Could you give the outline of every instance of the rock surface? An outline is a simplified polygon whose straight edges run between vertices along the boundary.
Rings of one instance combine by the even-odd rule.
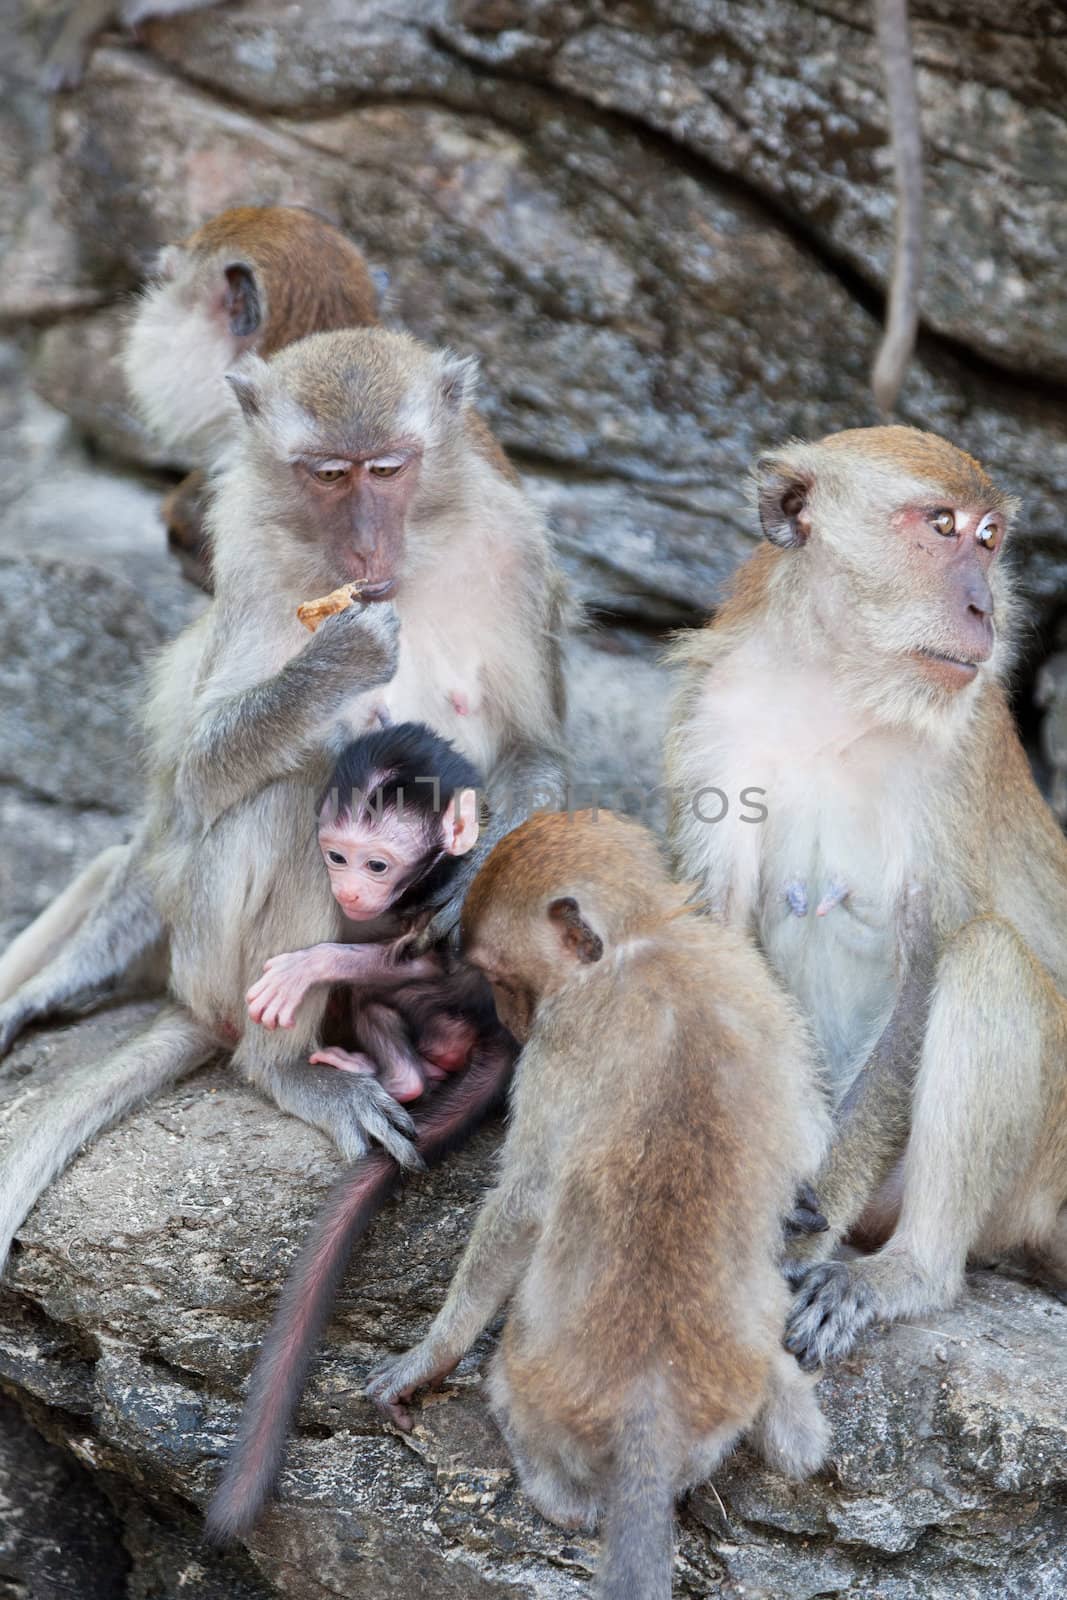
[[[130,1486],[160,1506],[189,1562],[213,1569],[197,1541],[195,1513],[209,1494],[236,1423],[241,1388],[279,1284],[337,1166],[323,1138],[277,1113],[221,1066],[209,1068],[100,1139],[48,1194],[24,1228],[1,1305],[0,1377],[83,1465],[117,1517]],[[779,1600],[867,1592],[891,1600],[955,1600],[964,1595],[1059,1597],[1066,1580],[1067,1308],[1036,1289],[978,1272],[956,1310],[918,1325],[874,1329],[857,1355],[821,1383],[834,1432],[830,1467],[808,1485],[788,1485],[740,1452],[710,1486],[695,1492],[680,1518],[679,1592],[696,1596],[764,1595]],[[587,1593],[596,1542],[545,1525],[518,1491],[478,1386],[489,1342],[484,1340],[445,1391],[422,1404],[415,1433],[406,1440],[383,1430],[361,1395],[363,1376],[378,1353],[412,1342],[438,1307],[489,1177],[498,1127],[397,1198],[372,1230],[348,1274],[326,1350],[310,1384],[275,1506],[248,1543],[250,1564],[233,1567],[233,1594],[308,1600],[401,1596],[574,1598]],[[0,1083],[0,1153],[18,1138],[46,1087],[129,1035],[153,1013],[147,1002],[27,1039]],[[171,1576],[163,1595],[184,1592]]]
[[[131,415],[114,360],[129,299],[158,247],[227,205],[252,199],[308,202],[338,219],[389,277],[388,317],[483,358],[483,407],[554,523],[563,560],[598,626],[574,640],[569,740],[578,757],[575,796],[663,818],[657,786],[668,682],[656,654],[668,628],[703,617],[755,537],[742,479],[755,456],[779,439],[877,420],[866,389],[892,228],[884,115],[867,9],[835,1],[394,0],[242,0],[105,40],[80,91],[47,105],[34,82],[60,0],[0,0],[0,315],[10,336],[0,341],[0,949],[95,853],[128,834],[140,789],[135,713],[152,653],[203,605],[167,557],[156,511],[171,468]],[[382,1429],[360,1396],[368,1364],[417,1336],[438,1306],[490,1174],[498,1127],[390,1205],[360,1250],[307,1395],[276,1507],[243,1551],[209,1552],[198,1519],[235,1425],[243,1383],[284,1273],[337,1167],[328,1145],[215,1065],[138,1114],[83,1154],[26,1223],[0,1303],[0,1600],[410,1600],[563,1600],[589,1593],[596,1542],[551,1529],[523,1501],[478,1389],[486,1340],[404,1441]],[[915,1326],[878,1329],[821,1387],[835,1435],[829,1468],[809,1485],[785,1486],[742,1451],[679,1515],[678,1590],[695,1597],[1056,1600],[1067,1588],[1067,1309],[1031,1286],[976,1272],[958,1309]],[[1060,511],[1067,482],[1067,326],[1058,275],[1064,244],[1062,95],[1067,68],[1067,23],[1052,0],[994,1],[912,0],[928,158],[925,329],[900,416],[948,434],[981,455],[1025,504],[1016,555],[1034,611],[1018,692],[1027,731],[1040,660],[1044,775],[1067,814],[1067,539]],[[30,1036],[0,1072],[0,1154],[38,1112],[45,1090],[146,1024],[154,1005],[142,1002]]]

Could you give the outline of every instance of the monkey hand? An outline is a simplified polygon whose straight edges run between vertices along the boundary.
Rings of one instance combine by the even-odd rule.
[[[311,637],[304,649],[306,655],[326,661],[330,667],[351,674],[356,681],[354,687],[370,689],[389,682],[396,673],[399,648],[400,618],[392,602],[383,601],[372,604],[355,604],[327,618]]]
[[[787,1237],[802,1237],[823,1233],[829,1230],[829,1222],[820,1209],[818,1197],[810,1183],[804,1181],[798,1185],[792,1210],[785,1215],[783,1227]]]
[[[317,984],[331,981],[332,969],[317,947],[273,956],[265,964],[263,974],[248,990],[246,997],[249,1018],[268,1029],[291,1028],[295,1025],[296,1013],[310,988]]]
[[[883,1314],[883,1303],[875,1285],[867,1280],[863,1269],[871,1263],[834,1260],[811,1267],[802,1278],[787,1321],[785,1348],[795,1355],[803,1371],[812,1371],[831,1359],[843,1357],[850,1352],[861,1332]]]
[[[428,1337],[402,1355],[391,1358],[372,1370],[365,1388],[365,1393],[383,1418],[404,1432],[410,1432],[413,1426],[411,1414],[403,1403],[419,1388],[443,1378],[457,1366],[458,1357],[442,1356]]]

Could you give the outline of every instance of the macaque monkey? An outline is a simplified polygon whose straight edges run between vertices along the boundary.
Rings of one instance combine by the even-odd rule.
[[[536,816],[498,845],[471,890],[463,915],[464,953],[490,980],[501,1020],[522,1043],[498,1182],[485,1203],[444,1305],[422,1342],[375,1371],[366,1390],[385,1417],[404,1430],[412,1426],[405,1402],[415,1390],[448,1374],[508,1299],[512,1307],[490,1375],[491,1402],[527,1495],[546,1517],[562,1526],[590,1528],[603,1518],[604,1545],[598,1593],[610,1600],[666,1600],[671,1588],[673,1503],[680,1492],[707,1477],[742,1432],[753,1429],[766,1459],[793,1476],[813,1472],[823,1460],[827,1432],[810,1385],[781,1346],[789,1293],[779,1270],[782,1217],[825,1149],[829,1121],[804,1025],[750,942],[700,913],[670,880],[648,830],[606,812]]]
[[[189,579],[210,590],[210,552],[205,523],[210,494],[209,473],[219,470],[240,440],[240,417],[224,378],[241,356],[252,350],[265,358],[308,334],[379,323],[376,290],[362,253],[338,229],[312,211],[296,206],[241,206],[221,213],[181,242],[164,247],[157,258],[155,279],[142,295],[122,355],[127,386],[151,434],[162,445],[198,465],[164,500],[162,510],[170,545]]]
[[[328,943],[271,957],[246,996],[249,1019],[269,1029],[294,1027],[299,1007],[312,987],[343,984],[350,987],[356,1050],[324,1044],[309,1061],[376,1076],[390,1095],[403,1105],[420,1097],[427,1083],[466,1066],[477,1038],[476,1014],[486,1010],[487,995],[475,996],[475,1012],[470,1011],[471,986],[485,988],[474,975],[444,972],[441,960],[427,956],[405,961],[412,915],[439,902],[461,859],[477,843],[479,774],[472,764],[426,726],[411,723],[390,725],[350,743],[339,755],[318,812],[318,842],[331,891],[348,924],[370,927],[373,935],[392,932],[388,950],[395,970],[383,969],[379,950],[364,943]],[[387,996],[374,992],[387,986],[394,991]]]
[[[914,346],[918,329],[923,245],[923,181],[920,112],[910,34],[907,0],[876,0],[877,33],[885,82],[896,191],[895,243],[887,306],[886,328],[872,368],[872,386],[877,404],[884,413],[893,411]]]
[[[838,1138],[814,1186],[830,1228],[792,1243],[793,1275],[802,1279],[788,1343],[808,1366],[847,1352],[870,1322],[929,1312],[952,1303],[968,1260],[1027,1250],[1067,1279],[1067,845],[1033,780],[1005,698],[1015,611],[1010,573],[1001,554],[1016,507],[974,459],[932,434],[892,427],[854,430],[777,450],[758,463],[755,492],[766,543],[738,574],[734,594],[707,630],[690,635],[675,650],[683,674],[668,742],[674,852],[681,871],[698,881],[718,918],[755,936],[814,1026],[838,1105]],[[760,826],[701,823],[700,790],[738,775],[765,790],[767,818]],[[858,1225],[876,1253],[851,1260],[822,1260]]]
[[[383,329],[318,334],[281,350],[268,362],[249,354],[229,377],[244,419],[242,442],[220,479],[211,509],[217,594],[210,608],[163,652],[147,714],[149,807],[142,829],[101,880],[90,869],[63,901],[73,932],[57,945],[56,918],[44,913],[45,932],[23,934],[16,966],[26,981],[0,1005],[0,1055],[29,1022],[102,996],[149,950],[166,953],[171,1003],[141,1038],[70,1076],[41,1107],[40,1122],[0,1169],[0,1265],[29,1207],[85,1140],[225,1047],[240,1071],[284,1109],[328,1133],[348,1161],[363,1155],[372,1136],[402,1165],[419,1165],[408,1115],[374,1078],[307,1062],[323,1042],[324,989],[307,994],[290,1029],[271,1030],[248,1021],[246,995],[271,955],[340,940],[345,920],[322,871],[311,811],[342,746],[384,720],[425,722],[487,773],[489,824],[459,866],[420,940],[427,948],[454,928],[469,880],[495,840],[530,811],[562,799],[560,634],[563,596],[543,519],[486,446],[484,426],[470,408],[474,364]],[[297,605],[344,583],[361,582],[363,599],[308,633],[296,618]],[[43,965],[26,978],[36,952]]]
[[[219,0],[75,0],[46,59],[42,74],[42,87],[50,93],[76,88],[82,80],[97,36],[113,23],[133,31],[151,18],[177,15],[217,4]]]

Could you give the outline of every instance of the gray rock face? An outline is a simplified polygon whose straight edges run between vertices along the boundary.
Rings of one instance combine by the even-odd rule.
[[[279,1285],[337,1166],[324,1139],[272,1109],[221,1066],[207,1069],[100,1139],[43,1200],[23,1230],[3,1307],[0,1376],[91,1471],[120,1515],[146,1500],[182,1509],[169,1536],[200,1564],[193,1508],[205,1504],[234,1430],[243,1383]],[[1067,1580],[1064,1462],[1067,1457],[1067,1308],[1032,1287],[978,1272],[957,1309],[919,1325],[874,1329],[856,1356],[822,1381],[822,1398],[834,1426],[831,1466],[807,1485],[789,1485],[740,1451],[710,1486],[695,1492],[679,1519],[678,1593],[696,1596],[808,1597],[869,1591],[896,1600],[955,1600],[962,1595],[1059,1597]],[[596,1542],[549,1527],[524,1502],[479,1390],[490,1341],[484,1339],[445,1390],[420,1405],[415,1433],[405,1440],[384,1431],[360,1393],[365,1372],[378,1355],[416,1339],[439,1305],[483,1194],[500,1129],[492,1128],[439,1171],[411,1185],[376,1223],[348,1274],[323,1358],[311,1380],[274,1507],[249,1542],[250,1566],[233,1567],[233,1595],[380,1600],[380,1596],[575,1597],[588,1593]],[[17,1139],[46,1087],[144,1025],[154,1008],[141,1003],[26,1040],[0,1084],[0,1152]],[[183,1593],[172,1575],[158,1594]]]
[[[0,342],[0,948],[100,849],[128,835],[141,788],[135,717],[153,652],[203,606],[167,557],[156,509],[170,468],[131,414],[115,359],[129,300],[158,248],[234,202],[310,203],[339,220],[390,279],[386,314],[430,340],[482,356],[484,410],[553,521],[563,562],[598,625],[573,642],[570,723],[578,805],[599,798],[661,821],[660,750],[669,686],[657,652],[669,628],[704,617],[756,537],[743,482],[754,457],[781,438],[877,421],[866,386],[892,232],[885,119],[868,9],[832,0],[661,0],[613,6],[597,0],[238,1],[104,42],[81,90],[47,106],[34,81],[60,6],[0,0],[0,315],[11,336]],[[565,1600],[590,1593],[596,1542],[549,1527],[525,1504],[480,1392],[486,1339],[403,1440],[383,1429],[361,1397],[366,1369],[419,1335],[439,1305],[491,1174],[498,1127],[389,1205],[358,1253],[304,1403],[274,1508],[243,1551],[209,1552],[199,1522],[235,1427],[245,1378],[287,1268],[337,1168],[326,1141],[271,1108],[218,1063],[146,1108],[83,1154],[25,1224],[0,1301],[0,1597],[4,1600],[411,1600]],[[1031,1286],[976,1272],[958,1308],[918,1325],[878,1329],[820,1387],[835,1432],[830,1466],[809,1485],[785,1485],[743,1451],[679,1513],[677,1593],[697,1597],[1057,1600],[1067,1589],[1067,1309]],[[923,336],[900,415],[973,449],[1025,504],[1015,552],[1036,622],[1020,674],[1020,706],[1065,620],[1067,447],[1062,106],[1067,25],[1055,4],[913,0],[927,155],[928,244]],[[40,1112],[46,1091],[150,1021],[151,1001],[30,1035],[0,1073],[0,1153]],[[1061,654],[1042,670],[1043,754],[1055,801],[1067,814],[1067,674]]]

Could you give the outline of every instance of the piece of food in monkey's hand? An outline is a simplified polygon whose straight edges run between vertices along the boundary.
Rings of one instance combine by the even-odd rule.
[[[297,609],[297,618],[310,631],[314,632],[326,618],[345,610],[361,597],[365,584],[361,582],[350,582],[334,590],[326,596],[303,603]]]

